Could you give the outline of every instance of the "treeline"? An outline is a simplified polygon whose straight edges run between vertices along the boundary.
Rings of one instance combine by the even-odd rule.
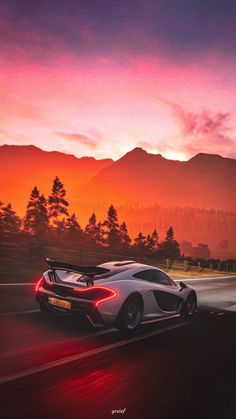
[[[207,243],[212,248],[217,248],[222,240],[227,240],[230,248],[235,248],[236,244],[236,238],[235,234],[236,228],[236,213],[234,212],[200,208],[180,207],[165,207],[157,205],[147,207],[141,206],[136,207],[127,205],[120,206],[118,210],[121,217],[127,220],[129,226],[129,230],[131,235],[135,232],[140,230],[145,234],[153,229],[156,224],[156,220],[158,220],[158,231],[161,237],[164,235],[166,230],[170,224],[174,225],[175,234],[179,241],[188,240],[194,243],[202,242]]]
[[[150,233],[145,236],[140,232],[132,241],[125,222],[119,223],[117,211],[112,204],[108,209],[105,221],[98,221],[95,213],[92,213],[85,228],[83,230],[75,213],[69,214],[69,203],[66,198],[66,191],[60,179],[56,177],[53,183],[50,195],[46,198],[38,189],[35,185],[30,195],[26,210],[25,216],[21,219],[13,209],[11,204],[5,205],[0,201],[0,232],[1,240],[13,241],[21,238],[39,243],[43,246],[55,242],[61,245],[68,242],[79,247],[82,244],[89,247],[98,249],[105,248],[115,251],[126,251],[143,254],[151,255],[161,258],[176,258],[180,256],[180,248],[179,244],[175,239],[172,225],[167,229],[165,239],[160,242],[158,233],[155,229]]]

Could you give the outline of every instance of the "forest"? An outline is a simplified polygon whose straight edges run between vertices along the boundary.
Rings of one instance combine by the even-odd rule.
[[[27,244],[32,248],[43,248],[50,244],[55,243],[61,245],[65,244],[78,247],[82,246],[92,249],[107,249],[122,252],[131,251],[150,255],[154,255],[159,258],[178,258],[180,255],[180,244],[175,240],[173,227],[169,226],[164,240],[160,242],[158,233],[156,229],[144,236],[141,231],[132,241],[125,221],[118,223],[118,216],[116,208],[111,204],[108,209],[106,219],[102,221],[98,221],[94,211],[89,218],[87,224],[83,230],[75,213],[70,214],[69,209],[69,203],[66,198],[66,191],[60,179],[56,177],[53,182],[51,193],[47,198],[42,194],[36,186],[32,189],[26,208],[25,216],[21,219],[16,213],[10,203],[6,205],[0,202],[0,228],[1,242],[17,242]]]

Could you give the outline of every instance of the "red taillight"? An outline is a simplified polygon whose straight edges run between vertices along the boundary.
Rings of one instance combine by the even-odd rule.
[[[37,282],[34,288],[34,291],[37,293],[41,285],[44,278],[43,279],[43,275]]]
[[[93,301],[95,302],[95,306],[97,307],[100,303],[115,297],[118,294],[112,289],[107,287],[101,286],[93,286],[95,287],[91,287],[84,289],[73,289],[73,290],[78,296],[80,298]]]
[[[117,295],[116,291],[109,289],[111,293],[111,295],[104,298],[102,298],[98,300],[95,302],[95,306],[98,307],[98,303],[99,305],[100,303],[112,298],[117,296]]]

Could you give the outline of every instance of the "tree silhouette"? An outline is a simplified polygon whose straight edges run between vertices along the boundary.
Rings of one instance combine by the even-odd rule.
[[[0,201],[0,239],[3,235],[3,228],[2,219],[3,211],[2,213],[3,207],[3,203],[4,202]]]
[[[98,222],[97,225],[97,230],[95,238],[96,242],[96,244],[100,247],[102,247],[104,244],[104,235],[103,224],[100,222]]]
[[[0,213],[0,230],[3,237],[10,238],[10,237],[18,235],[20,233],[21,221],[20,217],[19,217],[13,209],[10,203],[6,206],[4,206],[2,202],[1,204]]]
[[[69,216],[68,210],[67,207],[69,206],[68,202],[65,198],[66,194],[66,192],[62,183],[58,177],[57,175],[54,180],[51,193],[48,198],[48,209],[49,217],[52,223],[55,227],[61,228],[61,222],[63,218],[61,217],[65,216]]]
[[[166,237],[165,241],[160,244],[158,251],[158,256],[162,258],[167,258],[174,259],[180,256],[180,248],[179,244],[174,238],[174,232],[172,227],[169,227],[169,228],[166,233]]]
[[[147,243],[147,250],[151,253],[153,253],[157,251],[158,245],[158,241],[159,239],[158,234],[156,230],[155,229],[151,235],[149,234],[148,233],[146,241]]]
[[[146,238],[142,233],[141,231],[134,240],[134,244],[133,247],[137,250],[141,252],[142,251],[146,251],[147,247],[147,243]]]
[[[89,219],[88,223],[85,228],[85,236],[87,239],[91,244],[95,244],[99,246],[101,246],[103,242],[103,234],[102,223],[97,223],[97,220],[95,212],[94,214],[93,212]]]
[[[41,195],[36,185],[32,191],[27,205],[27,209],[26,214],[24,220],[24,230],[28,232],[33,235],[37,235],[41,234],[45,235],[48,231],[49,227],[48,212],[47,213],[46,198],[42,195]]]
[[[153,248],[153,252],[157,251],[159,244],[159,237],[157,232],[156,229],[153,232],[151,238],[152,236]]]
[[[71,216],[66,219],[64,226],[66,233],[66,237],[71,240],[81,239],[82,235],[83,232],[75,214],[73,213]]]
[[[129,248],[131,244],[131,239],[128,233],[127,227],[125,222],[123,222],[120,226],[120,243],[122,248],[125,249]]]
[[[104,227],[106,227],[105,236],[106,234],[105,243],[111,248],[116,248],[120,247],[120,234],[118,221],[117,212],[113,205],[110,205],[110,206],[108,210],[107,217],[103,224]]]
[[[87,237],[90,241],[95,240],[96,235],[97,231],[97,223],[96,214],[94,213],[93,212],[89,219],[88,223],[85,228],[85,233]]]
[[[168,241],[172,241],[174,238],[174,233],[173,228],[174,227],[170,226],[166,233],[166,240]]]

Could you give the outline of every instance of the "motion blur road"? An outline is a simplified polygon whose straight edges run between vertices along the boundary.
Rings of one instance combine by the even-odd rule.
[[[195,288],[198,296],[199,310],[194,320],[190,321],[174,318],[143,326],[135,334],[122,333],[114,329],[90,329],[68,318],[48,318],[40,313],[32,295],[32,284],[0,284],[1,364],[0,388],[1,392],[1,418],[34,418],[84,419],[116,417],[166,419],[184,418],[189,419],[236,419],[236,277],[217,278],[184,280]]]

